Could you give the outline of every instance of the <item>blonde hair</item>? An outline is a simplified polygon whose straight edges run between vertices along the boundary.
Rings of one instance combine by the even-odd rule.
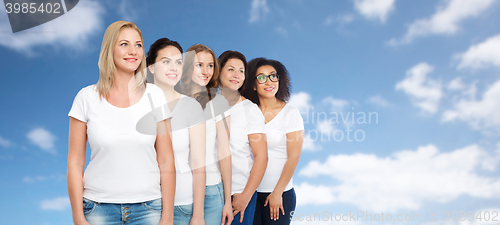
[[[111,88],[114,84],[114,77],[116,72],[116,68],[113,57],[113,52],[116,41],[121,31],[126,28],[130,28],[136,30],[139,34],[142,43],[144,42],[142,34],[138,27],[132,22],[124,21],[117,21],[108,26],[105,32],[102,43],[101,48],[98,64],[99,69],[100,73],[99,79],[97,83],[97,90],[101,98],[103,97],[107,97]],[[135,73],[136,87],[140,87],[140,86],[145,84],[146,76],[146,62],[145,57],[142,57],[141,62]],[[142,49],[144,52],[144,44],[142,44]]]

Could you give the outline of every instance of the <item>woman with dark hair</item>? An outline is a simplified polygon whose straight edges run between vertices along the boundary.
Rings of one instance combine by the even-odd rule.
[[[167,102],[161,89],[153,84],[146,84],[144,51],[142,34],[134,23],[125,21],[118,21],[111,24],[105,31],[98,64],[100,73],[99,79],[96,85],[91,85],[80,90],[75,98],[70,112],[67,181],[69,198],[71,205],[74,224],[83,225],[121,224],[144,225],[172,224],[175,186],[175,165],[170,136],[167,131],[171,113],[165,106]],[[87,140],[91,147],[91,160],[85,170]],[[147,133],[141,132],[145,120],[149,128]]]
[[[222,94],[229,100],[231,107],[230,112],[232,119],[230,130],[230,145],[232,164],[232,202],[234,218],[232,225],[243,224],[249,225],[253,224],[257,195],[256,191],[263,177],[267,164],[267,147],[265,131],[264,117],[258,107],[258,106],[239,94],[238,90],[245,82],[246,57],[238,51],[226,51],[219,56],[218,61],[220,65],[220,72],[219,81]]]
[[[263,178],[257,190],[257,203],[254,220],[254,224],[290,224],[291,220],[291,212],[295,210],[296,200],[292,178],[300,157],[304,135],[304,127],[302,118],[297,108],[287,104],[290,94],[291,87],[288,72],[283,64],[275,60],[271,60],[263,58],[257,58],[250,61],[248,64],[246,76],[246,82],[241,91],[242,95],[258,105],[264,116],[268,150],[268,164]]]
[[[204,214],[205,224],[210,225],[228,224],[232,222],[233,218],[231,203],[231,158],[229,146],[229,128],[230,124],[229,103],[222,95],[216,95],[218,85],[219,69],[214,52],[207,46],[200,44],[195,44],[188,49],[184,57],[183,74],[181,81],[176,88],[182,93],[198,100],[204,110],[206,122],[206,183],[204,209]]]
[[[146,62],[151,76],[148,80],[152,79],[155,85],[159,86],[162,90],[167,100],[169,109],[172,113],[171,126],[172,145],[175,158],[176,174],[176,185],[174,207],[174,225],[187,225],[204,224],[204,201],[206,177],[204,164],[205,160],[205,120],[202,107],[195,99],[179,93],[174,88],[182,77],[182,59],[182,48],[178,43],[167,38],[161,38],[152,44],[147,55]]]

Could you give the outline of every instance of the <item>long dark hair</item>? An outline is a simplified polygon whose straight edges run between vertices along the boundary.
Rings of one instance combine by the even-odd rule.
[[[258,68],[262,66],[268,65],[273,67],[276,71],[279,77],[279,83],[278,90],[275,96],[277,99],[286,103],[290,99],[291,85],[290,80],[289,73],[285,66],[281,62],[274,60],[261,57],[252,60],[248,62],[246,71],[245,76],[245,81],[243,85],[239,90],[241,95],[250,100],[256,104],[260,106],[260,102],[257,93],[254,89],[256,86],[256,77]]]

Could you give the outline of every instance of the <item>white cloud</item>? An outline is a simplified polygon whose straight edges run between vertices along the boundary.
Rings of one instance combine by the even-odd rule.
[[[404,91],[408,95],[411,97],[414,104],[416,106],[428,113],[434,113],[437,111],[439,102],[442,96],[441,82],[433,79],[427,78],[427,74],[433,71],[433,67],[426,63],[420,63],[409,69],[406,73],[406,78],[396,84],[395,89]]]
[[[495,0],[476,0],[472,1],[468,0],[443,0],[441,5],[437,9],[436,13],[428,18],[418,19],[409,25],[407,32],[401,39],[391,39],[388,44],[392,45],[407,44],[412,42],[415,38],[420,37],[437,34],[445,34],[449,35],[454,34],[460,29],[459,24],[465,20],[479,15],[489,7]]]
[[[375,96],[371,96],[367,99],[367,103],[373,104],[385,107],[388,106],[389,106],[389,102],[380,95],[373,95]]]
[[[40,208],[43,210],[57,210],[61,211],[66,209],[70,207],[70,202],[68,197],[60,197],[53,199],[43,200],[40,205]]]
[[[52,133],[47,130],[43,128],[36,128],[32,130],[27,134],[27,137],[31,142],[39,147],[43,150],[50,153],[55,154],[56,154],[56,150],[54,148],[54,143],[56,139],[56,138]]]
[[[461,77],[458,77],[449,82],[448,86],[446,87],[450,90],[461,90],[465,88],[465,84],[463,82]]]
[[[333,113],[334,112],[340,112],[344,110],[348,105],[349,107],[349,102],[345,100],[331,97],[326,97],[326,98],[322,100],[323,104],[329,105]]]
[[[479,69],[484,68],[489,66],[493,66],[500,67],[500,35],[489,38],[485,41],[476,45],[471,46],[466,52],[458,54],[454,57],[460,59],[460,62],[458,66],[459,69],[469,68],[474,69]]]
[[[270,11],[268,6],[267,4],[267,0],[252,0],[250,14],[249,23],[253,23],[258,22],[263,20],[269,12]]]
[[[330,155],[324,162],[313,161],[300,171],[299,175],[309,177],[328,176],[340,183],[338,185],[328,186],[303,183],[296,185],[297,192],[301,194],[297,204],[304,205],[312,204],[321,205],[336,203],[345,203],[354,205],[364,210],[392,212],[404,209],[419,210],[425,202],[447,203],[454,200],[463,195],[467,195],[477,198],[494,199],[500,197],[500,178],[483,176],[479,172],[486,171],[494,171],[500,159],[498,152],[494,155],[489,154],[478,146],[474,145],[449,152],[440,152],[434,145],[420,146],[416,151],[408,150],[396,152],[387,157],[379,157],[375,155],[358,153],[351,155]]]
[[[446,122],[450,121],[461,120],[469,123],[473,128],[478,129],[488,128],[500,130],[500,100],[500,80],[498,80],[485,91],[480,100],[476,100],[472,98],[463,98],[454,103],[453,109],[448,110],[443,113],[442,120]],[[472,86],[472,91],[475,92],[475,85]]]
[[[118,12],[123,19],[123,20],[128,21],[134,21],[138,18],[138,14],[135,7],[131,4],[135,4],[129,0],[122,0],[118,6]]]
[[[75,50],[84,50],[88,49],[88,39],[102,30],[102,16],[104,12],[104,8],[96,1],[89,0],[85,1],[80,1],[76,7],[64,15],[46,23],[36,27],[16,33],[5,32],[0,35],[0,44],[4,47],[8,48],[27,55],[34,55],[36,47],[45,46],[63,47]],[[0,13],[0,30],[7,31],[11,30],[7,14]],[[5,11],[4,5],[0,3],[0,11]]]
[[[297,108],[300,112],[304,113],[306,112],[312,107],[310,103],[311,97],[308,93],[304,92],[298,92],[300,93],[292,94],[288,103],[293,106]]]
[[[329,122],[331,121],[326,120],[318,123],[316,128],[319,132],[329,134],[335,130],[334,126]]]
[[[367,19],[377,19],[382,22],[386,21],[389,13],[393,10],[394,10],[395,0],[354,0],[356,10]]]
[[[13,143],[12,142],[8,140],[3,138],[0,136],[0,146],[3,146],[1,147],[7,148],[13,145]]]

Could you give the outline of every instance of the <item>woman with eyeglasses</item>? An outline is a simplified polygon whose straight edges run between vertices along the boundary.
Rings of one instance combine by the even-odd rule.
[[[218,85],[219,69],[215,54],[209,47],[201,44],[195,44],[188,49],[184,57],[183,74],[181,81],[176,88],[182,93],[196,99],[201,105],[204,111],[206,122],[206,184],[204,204],[204,219],[206,225],[230,224],[233,219],[231,204],[231,158],[229,146],[229,131],[230,123],[229,104],[227,100],[221,95],[216,94]]]
[[[142,33],[133,22],[117,21],[110,25],[105,31],[98,63],[100,74],[97,84],[86,87],[80,90],[75,98],[69,114],[69,140],[67,178],[68,192],[71,205],[74,224],[83,225],[125,224],[140,225],[172,224],[175,186],[175,165],[170,136],[168,130],[171,114],[168,108],[163,107],[167,102],[162,90],[154,84],[146,84],[144,49]],[[84,172],[87,140],[91,147],[90,161]]]
[[[257,195],[256,191],[261,181],[266,169],[268,159],[267,154],[267,143],[266,141],[264,117],[256,104],[240,95],[239,90],[245,82],[254,82],[245,80],[246,59],[244,55],[236,51],[226,51],[219,56],[218,61],[221,68],[219,78],[220,82],[221,94],[227,98],[231,106],[230,112],[232,119],[230,130],[231,135],[230,140],[230,144],[232,167],[232,203],[234,216],[233,225],[237,225],[242,224],[249,225],[253,224]]]
[[[241,91],[242,95],[253,102],[258,105],[264,116],[267,139],[268,155],[268,164],[263,178],[257,190],[257,201],[254,219],[254,225],[265,224],[290,224],[291,220],[291,212],[295,210],[296,200],[292,177],[299,160],[303,142],[304,134],[304,127],[302,118],[298,109],[288,104],[291,86],[288,72],[284,65],[278,61],[264,58],[257,58],[252,60],[248,63],[245,83]]]
[[[205,170],[205,134],[206,130],[203,110],[200,104],[194,99],[178,92],[174,88],[180,80],[183,74],[182,68],[183,64],[182,49],[178,42],[170,40],[167,38],[160,38],[151,45],[147,54],[146,62],[151,76],[150,77],[154,84],[161,88],[168,102],[168,106],[172,113],[171,126],[172,130],[171,132],[173,149],[175,158],[176,176],[176,185],[174,205],[174,225],[193,225],[204,224],[204,202],[206,177]]]

